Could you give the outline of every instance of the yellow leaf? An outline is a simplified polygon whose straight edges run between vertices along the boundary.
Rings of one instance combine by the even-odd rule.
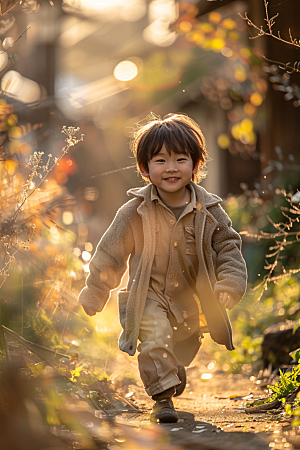
[[[35,377],[41,374],[43,371],[45,367],[45,364],[41,362],[35,364],[33,363],[29,364],[28,366],[30,369],[32,373]]]
[[[10,130],[9,133],[12,138],[16,139],[20,139],[22,136],[23,135],[22,132],[21,128],[17,126],[13,126]]]
[[[10,114],[7,118],[7,122],[8,126],[10,126],[11,127],[16,125],[18,121],[18,116],[15,114]]]

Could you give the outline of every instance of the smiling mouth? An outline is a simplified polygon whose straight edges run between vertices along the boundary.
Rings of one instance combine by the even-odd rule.
[[[179,180],[179,177],[169,177],[167,178],[163,179],[165,180],[172,181]]]

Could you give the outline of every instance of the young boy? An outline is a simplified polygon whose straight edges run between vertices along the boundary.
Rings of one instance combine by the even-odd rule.
[[[209,332],[213,340],[233,351],[231,325],[225,308],[230,309],[244,296],[247,277],[245,263],[241,253],[241,238],[231,227],[231,221],[220,205],[222,200],[195,183],[201,181],[206,175],[206,163],[208,158],[204,138],[199,126],[188,116],[181,114],[170,114],[163,119],[151,113],[146,122],[135,130],[131,144],[138,168],[147,185],[127,192],[134,197],[121,207],[111,225],[103,236],[90,263],[90,273],[86,282],[87,286],[80,293],[79,300],[87,314],[92,315],[103,310],[112,289],[118,287],[129,264],[129,280],[126,288],[118,292],[119,319],[123,329],[119,339],[119,348],[133,357],[137,348],[140,375],[147,393],[155,402],[150,415],[151,420],[162,422],[176,422],[178,418],[171,398],[182,393],[185,386],[185,367],[192,362],[200,348],[202,333]]]

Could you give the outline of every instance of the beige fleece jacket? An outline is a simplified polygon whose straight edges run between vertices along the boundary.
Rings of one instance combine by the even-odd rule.
[[[109,298],[111,290],[118,287],[129,263],[129,277],[127,288],[118,292],[119,319],[123,329],[119,338],[119,348],[130,355],[134,355],[136,350],[140,323],[144,310],[155,251],[156,227],[156,206],[151,200],[151,184],[141,188],[132,189],[127,193],[134,197],[119,209],[112,223],[101,239],[89,266],[90,272],[86,281],[86,286],[79,295],[79,303],[95,308],[99,312],[103,310]],[[199,267],[196,285],[196,289],[211,337],[215,341],[226,346],[228,350],[233,350],[232,329],[226,310],[218,301],[218,294],[222,291],[230,293],[238,304],[245,292],[247,276],[246,265],[241,253],[241,237],[231,226],[231,220],[220,205],[222,201],[218,196],[209,193],[202,187],[190,181],[195,191],[197,200],[197,208],[195,216],[195,233]]]

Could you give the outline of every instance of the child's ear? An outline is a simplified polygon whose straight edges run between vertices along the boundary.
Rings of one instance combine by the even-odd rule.
[[[144,177],[149,178],[149,173],[142,167],[144,166],[140,166],[139,168],[141,173]]]
[[[197,174],[198,170],[199,170],[200,162],[199,160],[194,167],[193,171],[192,172],[193,174]]]

